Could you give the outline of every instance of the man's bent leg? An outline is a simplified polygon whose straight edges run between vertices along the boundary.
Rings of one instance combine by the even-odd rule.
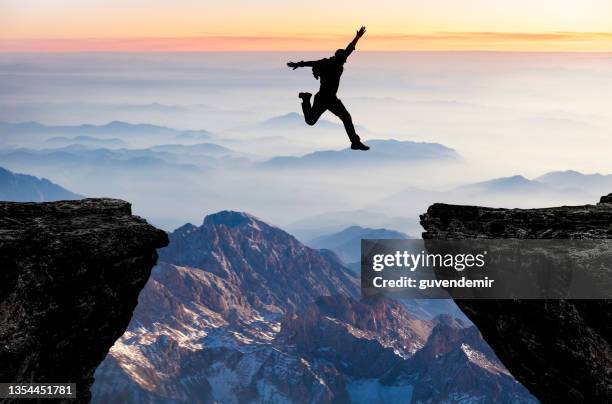
[[[306,122],[308,123],[312,114],[312,109],[310,101],[311,95],[310,93],[300,93],[299,96],[302,100],[302,104],[301,104],[304,117]]]
[[[327,108],[327,103],[324,98],[317,94],[316,93],[313,103],[311,107],[309,96],[308,98],[302,98],[302,108],[305,120],[308,125],[314,125]]]

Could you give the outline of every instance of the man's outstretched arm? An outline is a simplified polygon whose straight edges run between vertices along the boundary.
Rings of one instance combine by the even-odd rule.
[[[355,47],[359,39],[365,34],[366,30],[365,26],[362,26],[356,33],[355,37],[354,38],[345,49],[346,55],[347,58],[355,49]]]
[[[320,61],[302,61],[298,62],[289,62],[288,61],[287,66],[293,68],[294,70],[299,67],[311,67],[315,65],[315,64]]]

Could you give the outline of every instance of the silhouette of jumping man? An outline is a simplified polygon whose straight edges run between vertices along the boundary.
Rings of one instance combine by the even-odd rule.
[[[289,62],[286,64],[294,70],[299,67],[312,67],[313,74],[316,79],[320,79],[320,88],[318,93],[314,97],[314,101],[311,106],[310,100],[313,94],[306,92],[301,92],[298,97],[302,99],[302,108],[306,123],[311,126],[315,124],[323,113],[328,110],[338,117],[342,121],[351,142],[351,149],[356,150],[370,150],[368,146],[362,143],[355,131],[351,116],[341,101],[337,96],[341,76],[343,72],[343,66],[346,62],[348,57],[355,49],[356,44],[366,31],[365,27],[361,27],[357,32],[355,37],[345,49],[338,49],[332,57],[314,61]]]

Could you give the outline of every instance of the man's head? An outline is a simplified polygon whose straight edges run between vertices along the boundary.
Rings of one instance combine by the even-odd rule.
[[[335,57],[339,59],[346,59],[346,53],[345,49],[337,49],[335,53]]]

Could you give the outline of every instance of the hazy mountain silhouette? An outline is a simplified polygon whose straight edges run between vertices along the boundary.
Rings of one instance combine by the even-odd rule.
[[[123,155],[120,151],[105,149],[92,149],[76,147],[69,147],[65,149],[37,151],[39,150],[21,149],[10,151],[0,151],[0,163],[13,169],[26,170],[30,168],[43,168],[51,170],[66,169],[81,169],[86,168],[108,173],[116,170],[126,175],[133,169],[158,169],[188,172],[199,172],[202,168],[191,164],[169,162],[152,152],[135,153],[131,151]]]
[[[575,191],[588,191],[597,195],[607,193],[612,187],[612,175],[603,175],[598,173],[592,174],[584,174],[580,172],[571,170],[564,171],[553,171],[536,178],[536,180],[540,182],[561,190]]]
[[[121,148],[126,146],[126,143],[120,139],[116,138],[104,139],[88,136],[76,136],[72,137],[59,136],[53,137],[46,140],[45,143],[50,145],[57,146],[67,146],[76,144],[91,147]]]
[[[319,168],[340,167],[352,164],[362,165],[369,164],[411,163],[429,160],[437,160],[460,161],[460,155],[454,150],[438,143],[433,143],[391,140],[372,140],[367,142],[372,148],[367,154],[356,153],[350,149],[318,151],[298,157],[294,156],[287,156],[275,157],[261,164],[262,168],[305,168],[310,169]]]
[[[361,247],[361,239],[406,239],[410,237],[407,234],[393,230],[381,228],[376,229],[372,228],[366,228],[354,225],[339,232],[318,237],[306,243],[309,247],[320,249],[327,249],[332,251],[345,263],[349,265],[360,261]]]
[[[19,141],[21,137],[25,135],[32,136],[93,136],[108,137],[106,136],[118,137],[125,140],[135,136],[141,136],[147,138],[153,137],[157,138],[170,139],[182,136],[186,136],[195,138],[200,141],[212,138],[212,134],[205,130],[181,130],[168,127],[142,123],[136,124],[120,121],[113,121],[103,125],[84,124],[78,125],[46,125],[36,122],[24,122],[18,123],[0,122],[0,133],[4,138]]]
[[[101,148],[89,147],[78,144],[72,144],[64,147],[38,150],[26,148],[0,150],[0,163],[11,168],[26,171],[30,167],[47,167],[51,170],[59,168],[80,168],[87,167],[94,170],[139,169],[147,167],[151,169],[163,169],[187,172],[195,172],[222,164],[233,166],[245,165],[246,161],[244,156],[228,148],[212,143],[199,143],[190,145],[172,144],[162,144],[146,148],[137,149],[117,148]]]
[[[222,156],[237,155],[238,153],[231,149],[212,143],[198,143],[189,145],[177,144],[164,144],[153,146],[147,149],[156,152],[167,152],[177,154],[206,155],[204,156]]]
[[[568,204],[584,204],[593,199],[593,194],[598,195],[608,192],[612,186],[612,176],[603,176],[596,174],[586,175],[573,171],[548,173],[535,179],[529,179],[521,175],[497,178],[434,191],[415,187],[408,187],[367,206],[367,211],[384,212],[389,215],[413,218],[407,226],[402,228],[413,234],[420,234],[422,229],[418,222],[418,216],[426,211],[427,207],[433,203],[440,201],[457,204],[470,205],[504,206],[510,204],[517,207],[526,208],[548,205],[552,206],[559,203]]]
[[[593,194],[598,195],[608,192],[612,186],[612,175],[603,175],[598,173],[592,174],[584,174],[580,172],[572,170],[549,172],[533,179],[529,179],[519,175],[499,178],[458,187],[454,191],[464,192],[469,191],[476,191],[480,192],[518,194],[523,193],[527,196],[534,193],[539,194],[573,195],[580,194]]]
[[[305,242],[324,236],[342,231],[344,229],[357,225],[370,228],[395,228],[402,232],[407,232],[407,228],[414,220],[401,216],[390,216],[380,211],[357,209],[359,210],[341,211],[333,211],[306,217],[296,221],[286,226],[291,233]]]
[[[1,167],[0,168],[0,200],[6,201],[27,202],[42,202],[62,200],[80,199],[84,197],[74,193],[52,182],[45,178],[39,178],[30,175],[14,173]]]
[[[552,190],[547,184],[534,180],[530,180],[520,175],[513,176],[498,178],[481,182],[461,186],[455,189],[455,191],[462,192],[543,192]]]
[[[308,129],[308,126],[304,122],[304,117],[300,114],[296,112],[291,112],[284,115],[276,116],[268,119],[255,125],[255,128],[267,130],[271,129],[274,130],[295,130]],[[325,119],[321,119],[317,122],[317,126],[321,128],[338,130],[336,129],[342,129],[342,125],[330,121]]]

